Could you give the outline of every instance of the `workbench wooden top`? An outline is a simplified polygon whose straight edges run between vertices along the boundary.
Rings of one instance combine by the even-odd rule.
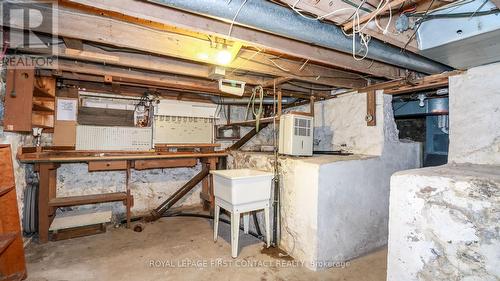
[[[64,163],[98,161],[125,160],[142,160],[165,159],[196,158],[223,157],[228,155],[225,151],[209,152],[199,152],[201,153],[193,152],[132,152],[128,153],[118,152],[98,152],[94,151],[90,152],[84,151],[46,151],[42,152],[19,153],[17,157],[21,163],[42,163],[46,162],[57,163]]]

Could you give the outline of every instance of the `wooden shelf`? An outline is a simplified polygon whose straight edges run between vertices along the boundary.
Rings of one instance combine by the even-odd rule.
[[[14,189],[15,187],[15,185],[11,185],[13,186],[1,187],[0,188],[0,197],[5,194]]]
[[[41,88],[37,85],[34,85],[34,89],[33,94],[34,97],[47,98],[54,99],[55,97],[48,92],[50,91]]]
[[[54,108],[52,108],[40,101],[33,101],[33,108],[32,106],[33,111],[40,112],[46,112],[52,114],[54,113]]]
[[[0,254],[3,253],[16,238],[17,237],[17,233],[13,232],[9,232],[9,233],[0,234]]]
[[[123,201],[127,200],[127,193],[123,192],[117,192],[113,193],[97,194],[91,195],[75,196],[54,198],[49,201],[49,207],[56,207],[73,206],[91,204],[112,202]]]

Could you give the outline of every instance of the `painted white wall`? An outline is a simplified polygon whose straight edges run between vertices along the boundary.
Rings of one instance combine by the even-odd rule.
[[[326,155],[316,155],[312,157],[297,157],[279,156],[282,209],[281,214],[281,247],[298,260],[304,261],[309,268],[315,270],[331,266],[336,262],[342,262],[366,253],[385,244],[387,240],[389,188],[390,175],[397,171],[420,167],[421,144],[398,142],[397,131],[393,117],[390,97],[379,92],[377,96],[377,126],[367,128],[365,119],[366,111],[366,94],[355,93],[315,104],[315,131],[332,132],[331,139],[322,139],[331,146],[323,146],[323,150],[346,149],[356,154],[348,156]],[[231,168],[252,168],[272,171],[274,159],[270,154],[238,151],[233,153],[228,162]],[[295,110],[307,111],[308,107],[301,107]]]
[[[500,164],[500,68],[500,63],[496,63],[473,68],[460,75],[449,77],[449,111],[450,133],[449,162],[483,164]]]
[[[500,279],[500,236],[498,230],[500,215],[497,209],[500,203],[500,166],[486,165],[454,164],[395,173],[391,179],[390,218],[389,229],[388,272],[387,281],[414,280],[439,281],[452,280],[474,280],[491,281]]]
[[[449,164],[437,167],[432,167],[396,173],[391,179],[390,211],[389,228],[388,281],[410,280],[500,280],[500,237],[499,230],[500,214],[497,209],[500,204],[500,108],[500,81],[498,77],[500,63],[471,68],[465,73],[450,78],[450,137]]]
[[[347,111],[339,111],[342,117],[346,117],[358,121],[352,123],[354,127],[354,132],[360,132],[356,135],[346,126],[337,126],[334,130],[334,137],[340,135],[349,135],[350,145],[352,151],[362,151],[373,156],[364,159],[333,162],[321,165],[319,177],[318,228],[318,261],[330,261],[339,262],[348,260],[373,250],[387,243],[389,211],[389,200],[390,178],[394,172],[415,168],[421,166],[421,144],[410,142],[406,143],[398,141],[391,103],[391,97],[380,92],[377,95],[377,126],[362,130],[362,122],[366,125],[366,121],[356,115],[366,114],[366,103],[360,103],[357,110]],[[342,101],[350,104],[357,101],[353,97],[366,100],[366,94],[355,94]],[[347,105],[343,106],[339,105],[340,108],[347,108]],[[352,111],[353,115],[347,113]]]

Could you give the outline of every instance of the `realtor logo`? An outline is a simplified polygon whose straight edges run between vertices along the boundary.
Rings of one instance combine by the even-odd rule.
[[[0,56],[1,63],[11,68],[56,68],[56,47],[59,40],[54,34],[57,34],[57,1],[19,1],[8,0],[0,2],[0,23],[2,30],[0,37],[0,41],[2,45]]]

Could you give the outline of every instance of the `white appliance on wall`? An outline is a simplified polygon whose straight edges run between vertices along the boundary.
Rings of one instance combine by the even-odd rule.
[[[295,114],[285,114],[280,116],[279,135],[279,153],[282,154],[298,156],[313,156],[313,129],[314,125],[312,116],[307,116]]]
[[[214,123],[217,105],[207,103],[170,100],[164,99],[155,107],[154,132],[154,144],[161,144],[188,143],[212,143],[213,139]]]

